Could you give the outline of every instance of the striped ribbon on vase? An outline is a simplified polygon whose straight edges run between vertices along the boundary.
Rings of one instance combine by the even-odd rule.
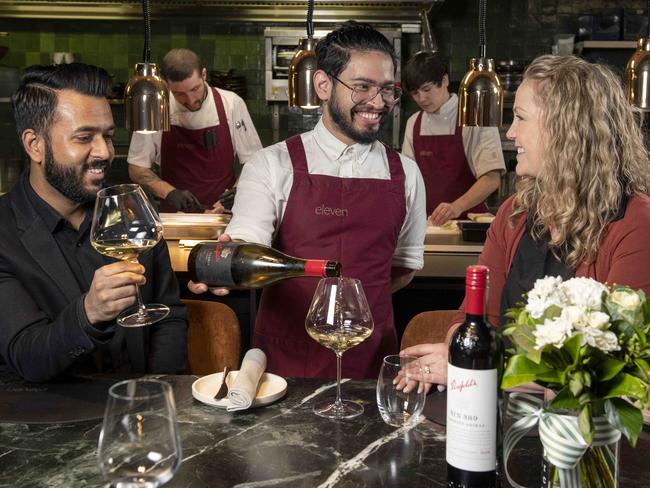
[[[518,419],[508,430],[504,438],[504,462],[507,479],[516,488],[526,488],[514,482],[508,471],[508,459],[515,446],[524,435],[533,427],[539,423],[539,435],[547,460],[559,469],[561,488],[590,488],[582,486],[579,467],[579,462],[588,448],[594,446],[604,446],[618,441],[621,436],[621,432],[610,424],[605,417],[597,417],[593,419],[595,430],[592,443],[588,444],[579,431],[577,417],[568,415],[562,415],[545,410],[543,406],[543,400],[528,394],[518,393],[510,393],[507,410],[508,414]]]

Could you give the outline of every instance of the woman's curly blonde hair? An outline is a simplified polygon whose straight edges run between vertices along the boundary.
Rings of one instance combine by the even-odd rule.
[[[595,259],[605,228],[617,213],[623,195],[630,196],[636,192],[646,194],[650,189],[650,164],[641,129],[641,112],[633,108],[626,99],[619,79],[610,69],[602,65],[590,63],[574,56],[558,56],[544,55],[534,60],[525,71],[524,80],[533,81],[536,102],[540,108],[541,138],[544,148],[542,169],[537,177],[525,177],[518,184],[511,217],[511,223],[517,215],[531,211],[533,218],[533,236],[539,239],[543,235],[550,235],[549,247],[555,254],[563,256],[565,264],[575,268],[582,263],[590,263]]]

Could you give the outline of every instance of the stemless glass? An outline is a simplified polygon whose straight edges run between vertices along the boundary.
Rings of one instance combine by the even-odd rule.
[[[334,351],[337,363],[337,381],[336,398],[334,403],[325,402],[315,405],[314,411],[317,415],[328,418],[342,419],[355,417],[363,413],[363,407],[360,403],[349,400],[342,400],[340,391],[341,375],[341,359],[344,352],[362,342],[371,335],[374,325],[371,313],[360,280],[342,277],[320,279],[308,312],[305,324],[308,334],[315,340],[324,346]]]
[[[180,466],[182,457],[180,440],[176,420],[176,409],[171,387],[167,382],[150,379],[124,380],[110,387],[98,446],[97,460],[104,476],[115,488],[154,488],[162,485],[171,479]]]
[[[417,422],[425,405],[426,398],[422,382],[424,378],[418,357],[409,356],[389,355],[384,358],[377,383],[377,388],[376,392],[378,408],[382,419],[388,424],[396,427],[411,426]],[[403,388],[397,389],[397,384],[401,379],[410,382],[417,382],[409,393],[405,393]]]
[[[97,195],[91,229],[91,244],[98,252],[107,256],[137,263],[138,256],[154,247],[162,237],[163,227],[158,215],[139,185],[133,184],[125,184],[108,187],[99,191]],[[126,327],[138,327],[152,324],[166,317],[170,310],[165,304],[143,304],[140,288],[136,286],[137,304],[124,310],[117,318],[117,324]]]

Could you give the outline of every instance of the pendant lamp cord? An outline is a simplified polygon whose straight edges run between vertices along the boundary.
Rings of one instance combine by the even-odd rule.
[[[143,15],[144,21],[144,38],[143,59],[146,64],[150,64],[150,17],[149,0],[142,0]]]
[[[486,58],[486,4],[487,0],[479,0],[479,39],[480,49],[479,58]],[[647,1],[650,3],[650,0]]]
[[[647,3],[646,9],[647,23],[647,37],[650,38],[650,0],[648,0]]]
[[[308,38],[313,38],[314,31],[313,22],[313,18],[314,0],[309,0],[308,2],[307,17],[307,24],[306,22],[307,32]]]

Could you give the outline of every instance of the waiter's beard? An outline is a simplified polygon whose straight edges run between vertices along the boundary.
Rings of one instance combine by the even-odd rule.
[[[45,146],[44,175],[49,184],[63,195],[74,203],[81,204],[92,202],[96,197],[97,192],[105,186],[105,175],[110,167],[110,161],[104,160],[91,163],[84,163],[81,167],[74,165],[67,166],[59,163],[54,159],[52,149],[50,143],[46,139]],[[87,172],[91,169],[104,169],[104,177],[98,181],[93,181],[92,175]],[[90,183],[94,185],[95,189],[90,190],[85,188],[84,183],[84,178],[88,178]]]
[[[365,144],[369,144],[377,140],[379,136],[379,132],[388,119],[388,115],[390,110],[385,106],[380,113],[380,122],[376,129],[370,127],[365,130],[360,130],[354,126],[354,113],[361,110],[365,105],[355,105],[350,109],[349,114],[345,114],[345,109],[341,108],[337,100],[334,88],[332,96],[328,102],[328,107],[329,113],[333,121],[346,136],[358,143]]]

